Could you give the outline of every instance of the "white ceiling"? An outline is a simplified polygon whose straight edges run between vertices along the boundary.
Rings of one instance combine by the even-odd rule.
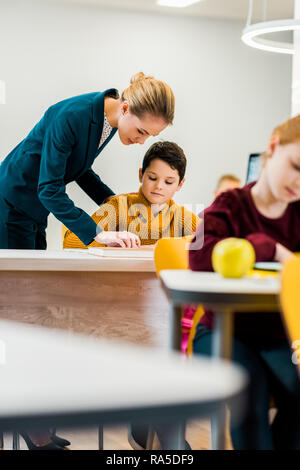
[[[175,8],[161,7],[156,4],[156,0],[49,0],[62,3],[72,3],[97,6],[102,7],[107,7],[115,9],[123,9],[135,11],[162,12],[170,14],[200,16],[200,17],[245,20],[247,16],[249,0],[202,0],[198,3],[186,8]],[[267,0],[267,19],[293,18],[294,0]],[[254,5],[253,18],[256,21],[263,21],[264,0],[253,0]]]

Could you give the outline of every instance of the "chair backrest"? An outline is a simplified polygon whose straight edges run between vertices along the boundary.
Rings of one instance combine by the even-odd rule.
[[[280,297],[283,317],[291,342],[292,348],[299,350],[300,346],[300,258],[293,258],[286,262],[282,271],[282,280]],[[300,350],[299,353],[299,361],[292,361],[297,363],[299,370],[300,368]],[[296,357],[297,355],[297,351],[295,351]]]
[[[193,237],[187,237],[183,238],[163,238],[158,241],[155,248],[154,254],[154,258],[156,270],[159,275],[160,270],[169,269],[188,269],[189,265],[188,260],[188,246],[192,238]]]
[[[189,269],[189,259],[188,261],[189,245],[193,237],[193,236],[181,238],[167,238],[161,239],[157,242],[154,253],[155,266],[157,274],[159,275],[160,271],[166,269]],[[183,329],[182,334],[182,339],[181,350],[189,356],[192,355],[193,347],[193,341],[196,331],[197,325],[204,313],[203,307],[199,305],[198,307],[194,306],[184,306],[182,313],[183,313],[182,324]]]
[[[62,241],[64,238],[65,234],[68,229],[65,225],[62,224]]]

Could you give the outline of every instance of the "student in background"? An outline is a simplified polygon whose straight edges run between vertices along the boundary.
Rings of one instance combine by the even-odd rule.
[[[142,167],[139,171],[139,180],[141,184],[138,193],[131,193],[115,196],[108,202],[102,205],[92,216],[93,221],[97,224],[98,229],[103,235],[101,244],[94,240],[89,246],[111,246],[132,247],[130,236],[134,235],[142,245],[154,245],[159,238],[188,236],[194,233],[197,225],[200,221],[197,216],[183,207],[176,204],[172,199],[175,193],[180,190],[185,180],[186,158],[183,151],[177,144],[170,142],[157,142],[150,147],[144,157]],[[63,248],[87,248],[75,234],[68,230],[64,235]],[[111,241],[111,237],[105,238],[105,233],[116,232],[115,240]],[[122,231],[122,238],[118,238],[118,231]],[[128,243],[126,244],[126,235]]]
[[[214,202],[204,213],[204,243],[201,249],[189,251],[190,268],[196,271],[212,271],[211,257],[213,248],[217,242],[228,237],[246,238],[254,247],[257,261],[277,261],[282,263],[293,256],[293,252],[300,252],[300,114],[279,126],[273,131],[267,150],[264,155],[265,164],[258,180],[238,189],[229,190],[219,195]],[[241,423],[235,427],[231,427],[231,435],[234,448],[242,450],[287,449],[300,449],[300,383],[297,368],[292,362],[292,353],[279,312],[237,313],[234,316],[233,360],[247,369],[250,379],[247,406]],[[207,310],[200,321],[194,341],[194,353],[210,355],[212,350],[212,330],[214,326],[214,313]],[[271,395],[275,401],[277,412],[273,422],[269,423],[269,403]]]
[[[188,351],[188,345],[191,341],[190,337],[190,333],[193,325],[194,317],[198,306],[192,305],[188,305],[183,308],[182,327],[182,335],[181,350],[185,355]],[[241,187],[241,183],[239,178],[233,174],[223,174],[219,179],[217,183],[216,189],[214,191],[214,195],[215,199],[219,194],[228,190]],[[201,214],[199,214],[199,215],[201,219]]]
[[[240,188],[241,184],[240,179],[236,176],[232,174],[223,174],[219,179],[217,183],[217,185],[214,191],[214,196],[215,198],[220,194],[225,191],[236,188]]]

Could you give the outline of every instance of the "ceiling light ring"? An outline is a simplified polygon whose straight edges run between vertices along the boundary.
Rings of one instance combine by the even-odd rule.
[[[300,30],[300,19],[286,19],[284,20],[280,20],[266,21],[254,24],[248,25],[244,28],[242,35],[242,41],[249,46],[252,47],[272,52],[276,52],[288,54],[294,54],[295,52],[293,47],[291,44],[274,41],[269,39],[261,38],[259,36],[270,33],[285,31],[293,31]]]

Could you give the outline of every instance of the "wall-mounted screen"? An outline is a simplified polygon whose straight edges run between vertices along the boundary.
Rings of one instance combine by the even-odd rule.
[[[261,157],[261,153],[252,153],[254,154],[250,154],[248,162],[247,175],[246,180],[246,184],[257,180],[263,166],[263,160]]]

